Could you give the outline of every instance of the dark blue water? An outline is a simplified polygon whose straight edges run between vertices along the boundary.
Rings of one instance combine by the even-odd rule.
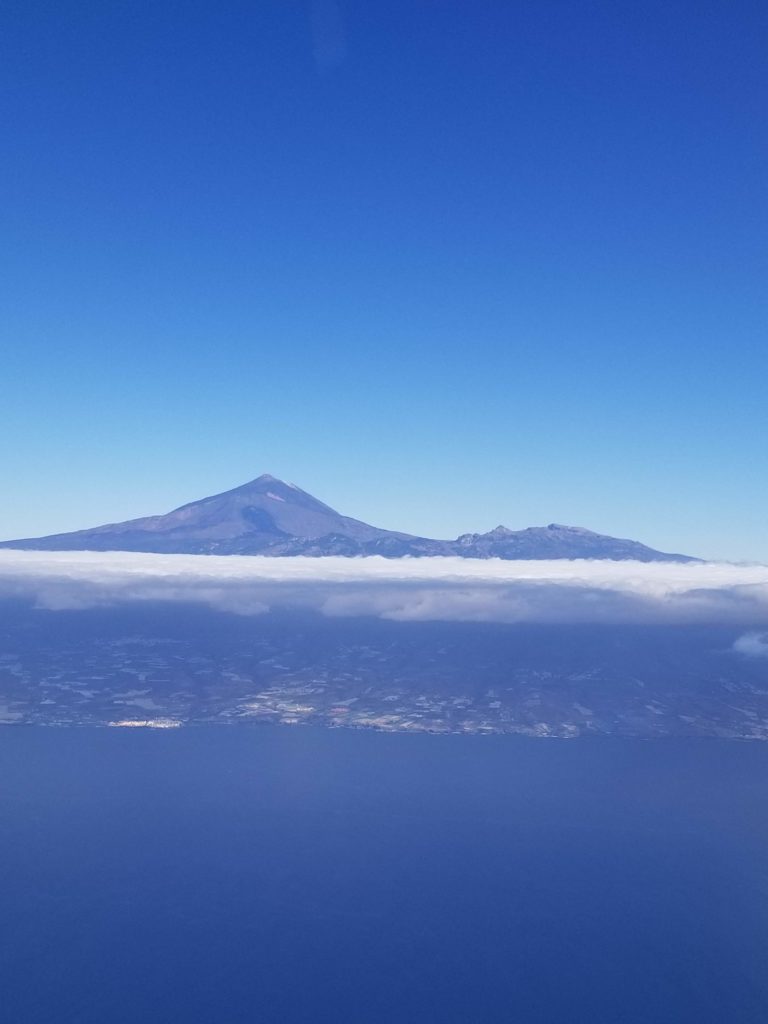
[[[295,1022],[436,1022],[655,1022],[762,1022],[768,1017],[768,745],[687,741],[546,741],[501,737],[432,737],[281,728],[211,728],[161,733],[7,728],[0,735],[0,999],[4,1024],[65,1024]]]

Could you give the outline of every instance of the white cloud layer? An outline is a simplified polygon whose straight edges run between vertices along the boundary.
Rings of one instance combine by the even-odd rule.
[[[48,609],[74,609],[116,604],[126,601],[169,601],[202,603],[223,611],[252,615],[283,607],[309,608],[330,616],[370,615],[402,621],[451,620],[510,622],[698,622],[731,623],[758,629],[768,626],[768,566],[719,563],[647,563],[579,560],[529,561],[471,560],[452,557],[416,559],[211,556],[81,552],[44,552],[0,550],[0,598],[19,597]]]

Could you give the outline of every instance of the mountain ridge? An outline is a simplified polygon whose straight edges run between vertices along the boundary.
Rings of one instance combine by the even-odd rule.
[[[340,513],[302,489],[267,473],[232,489],[181,505],[170,512],[66,533],[0,542],[0,548],[39,550],[113,550],[165,553],[296,556],[348,555],[380,555],[388,557],[451,555],[476,558],[527,559],[596,558],[623,560],[689,562],[698,560],[686,555],[658,551],[639,542],[596,533],[585,528],[558,524],[514,530],[501,525],[486,533],[466,533],[453,540],[439,540],[375,527]]]

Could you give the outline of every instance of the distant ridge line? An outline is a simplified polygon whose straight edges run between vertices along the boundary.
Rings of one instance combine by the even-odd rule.
[[[0,542],[0,548],[59,551],[76,550],[193,554],[296,556],[343,556],[378,555],[390,558],[452,555],[468,558],[516,560],[570,559],[581,558],[673,562],[696,562],[692,556],[658,551],[639,542],[596,533],[584,528],[556,524],[513,531],[501,525],[486,533],[466,533],[453,540],[439,540],[378,528],[341,514],[297,486],[264,473],[244,485],[180,506],[168,513],[66,533]]]

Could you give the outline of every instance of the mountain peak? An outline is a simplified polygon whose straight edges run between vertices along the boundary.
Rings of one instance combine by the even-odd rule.
[[[268,473],[264,473],[255,478],[224,493],[235,495],[270,495],[279,499],[277,500],[298,501],[304,499],[316,502],[317,500],[294,484],[276,477]]]
[[[243,490],[247,488],[263,487],[271,485],[280,485],[288,487],[293,487],[293,485],[288,484],[284,481],[268,473],[264,473],[233,490]]]
[[[250,486],[256,484],[278,484],[296,491],[302,490],[296,486],[297,485],[272,475],[268,473],[264,473],[255,478],[248,483],[241,486]]]

